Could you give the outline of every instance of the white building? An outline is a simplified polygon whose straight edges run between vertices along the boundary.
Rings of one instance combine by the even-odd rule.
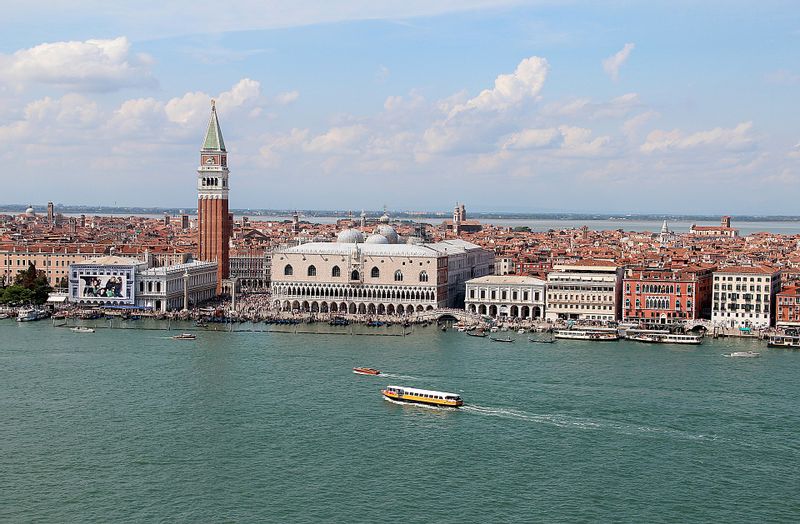
[[[215,296],[217,281],[217,264],[213,262],[204,262],[196,261],[160,267],[148,267],[148,263],[134,258],[114,256],[104,256],[84,260],[69,266],[69,301],[78,304],[107,307],[112,306],[140,307],[160,311],[176,310],[191,306]]]
[[[765,328],[771,325],[771,321],[774,317],[775,298],[780,286],[780,274],[776,269],[765,266],[730,266],[713,272],[712,322],[728,327],[741,328]]]
[[[163,312],[193,307],[197,304],[216,296],[217,278],[217,262],[192,261],[188,263],[162,267],[157,267],[141,270],[137,275],[137,286],[135,300],[137,306]]]
[[[491,275],[469,280],[466,284],[466,311],[494,317],[506,317],[528,319],[537,319],[544,317],[545,307],[545,295],[546,281],[537,278],[528,276],[502,276]]]
[[[271,287],[274,307],[284,310],[296,310],[326,313],[403,314],[454,306],[463,299],[465,280],[493,271],[493,255],[476,245],[459,240],[428,244],[422,243],[402,244],[392,226],[381,224],[366,239],[359,229],[342,230],[335,243],[313,242],[274,251],[272,257]]]
[[[135,258],[115,256],[102,256],[88,259],[69,265],[69,301],[78,304],[106,306],[133,306],[135,302],[135,285],[138,273],[147,267],[147,263]]]
[[[570,264],[556,264],[548,275],[547,284],[546,319],[551,320],[563,319],[570,320],[583,320],[612,321],[619,318],[622,284],[623,269],[607,261],[585,260]]]

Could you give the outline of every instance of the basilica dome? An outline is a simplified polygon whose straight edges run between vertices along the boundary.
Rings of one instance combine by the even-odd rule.
[[[35,215],[35,211],[33,207],[31,206],[29,206],[25,211],[25,215],[29,217],[34,217]]]
[[[337,237],[337,243],[364,243],[364,237],[361,231],[355,229],[349,228],[351,229],[346,229],[340,232]]]
[[[399,242],[399,238],[395,230],[391,226],[387,225],[380,225],[375,229],[374,233],[386,237],[389,244],[395,244]]]
[[[375,233],[368,236],[366,240],[366,244],[389,244],[390,242],[387,237],[380,234]]]

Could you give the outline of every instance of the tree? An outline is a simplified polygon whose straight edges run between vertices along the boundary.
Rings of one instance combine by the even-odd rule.
[[[34,264],[29,264],[28,268],[20,272],[16,275],[14,285],[10,286],[4,290],[0,301],[7,303],[32,302],[39,304],[45,303],[52,288],[44,272],[37,270]]]
[[[34,300],[34,294],[31,290],[19,285],[11,285],[4,289],[0,298],[0,303],[9,304],[23,304],[28,303]]]

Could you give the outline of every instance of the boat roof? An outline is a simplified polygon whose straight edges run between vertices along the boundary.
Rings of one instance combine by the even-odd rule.
[[[460,396],[459,394],[455,393],[415,388],[404,386],[392,385],[388,385],[387,388],[391,388],[402,389],[406,392],[412,392],[426,394],[434,395],[451,396]]]

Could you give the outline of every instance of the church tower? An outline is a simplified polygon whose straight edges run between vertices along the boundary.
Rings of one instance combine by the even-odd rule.
[[[203,261],[217,261],[218,267],[217,295],[221,293],[222,281],[229,277],[229,243],[232,231],[228,205],[229,183],[228,179],[227,154],[217,115],[214,101],[212,99],[211,115],[200,154],[200,165],[197,170],[199,250],[199,259]]]

